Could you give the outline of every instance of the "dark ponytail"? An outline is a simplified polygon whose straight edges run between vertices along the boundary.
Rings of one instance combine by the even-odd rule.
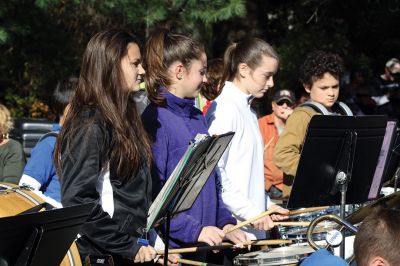
[[[233,44],[229,45],[225,51],[223,60],[224,60],[223,74],[222,77],[220,81],[220,88],[222,88],[226,80],[227,81],[232,81],[234,78],[237,72],[237,66],[239,65],[235,65],[234,54],[236,50],[237,43],[231,43]]]
[[[158,29],[152,33],[146,44],[145,57],[146,81],[146,88],[148,93],[148,97],[151,102],[159,106],[165,105],[165,99],[160,92],[160,87],[169,87],[172,83],[168,69],[171,64],[175,62],[181,62],[185,68],[189,69],[192,60],[201,58],[201,55],[204,51],[203,47],[187,36],[172,33],[165,29]]]

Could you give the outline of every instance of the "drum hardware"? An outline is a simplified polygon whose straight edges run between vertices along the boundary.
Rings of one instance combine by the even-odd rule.
[[[334,212],[338,212],[337,206],[327,207],[308,208],[291,211],[291,215],[290,216],[292,220],[298,222],[302,222],[304,226],[308,226],[311,221],[320,216],[330,213]],[[293,224],[293,226],[289,226],[285,227],[279,226],[277,231],[278,231],[279,238],[292,240],[297,243],[306,242],[306,236],[307,228],[303,227],[299,225]],[[326,228],[333,229],[335,228],[331,225],[334,223],[326,223],[322,225],[324,226],[318,225],[318,232],[316,232],[314,236],[318,238],[318,240],[326,238],[325,237]]]
[[[356,227],[345,220],[341,218],[334,214],[328,214],[321,216],[313,220],[308,228],[307,233],[307,240],[309,244],[313,249],[318,250],[322,248],[329,249],[330,249],[331,245],[331,244],[326,245],[328,246],[322,247],[315,243],[315,242],[312,235],[315,228],[318,224],[319,223],[323,221],[332,221],[336,223],[341,226],[339,230],[339,231],[341,235],[342,230],[346,229],[350,231],[355,234],[356,234],[358,230]],[[348,263],[350,264],[353,262],[354,258],[354,254],[348,259]],[[334,242],[335,239],[332,240],[326,242],[330,242],[330,241]]]
[[[44,200],[39,200],[35,197],[31,196],[31,193],[32,189],[28,186],[19,186],[11,184],[4,183],[0,183],[0,189],[0,195],[2,194],[17,193],[21,195],[25,198],[37,205],[41,204],[43,201]],[[1,188],[5,188],[3,189],[1,189]]]
[[[314,252],[314,249],[309,246],[286,246],[268,250],[263,250],[240,255],[234,258],[234,265],[263,265],[267,266],[290,265],[296,265],[300,262],[310,254]]]
[[[320,207],[316,207],[306,208],[302,208],[297,210],[293,210],[289,212],[289,216],[294,216],[300,214],[308,213],[316,211],[320,211],[325,210],[329,208],[329,206],[324,206]]]
[[[219,245],[213,246],[208,246],[190,247],[186,248],[170,249],[167,254],[173,254],[192,253],[199,252],[203,251],[216,250],[231,248],[235,248],[238,247],[234,244],[226,242],[224,242]],[[253,240],[255,241],[250,241],[243,243],[243,246],[258,246],[279,245],[292,244],[292,240]],[[164,250],[157,250],[157,254],[162,255],[164,254]]]

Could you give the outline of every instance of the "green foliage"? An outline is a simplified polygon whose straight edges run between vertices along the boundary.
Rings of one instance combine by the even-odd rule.
[[[8,35],[5,29],[1,28],[0,29],[0,45],[6,43],[7,39],[8,39]]]
[[[212,24],[220,21],[244,14],[244,0],[215,1],[159,0],[142,1],[138,0],[40,0],[30,1],[8,0],[0,2],[0,53],[2,54],[0,68],[0,101],[7,105],[15,116],[46,117],[50,116],[51,97],[53,89],[58,80],[78,73],[82,53],[89,39],[94,33],[107,28],[128,28],[136,33],[144,40],[153,27],[166,26],[179,32],[191,34],[202,42],[209,43],[212,36]]]
[[[161,26],[170,28],[174,31],[188,34],[204,44],[209,58],[220,57],[228,44],[247,36],[257,36],[265,39],[276,47],[281,57],[281,64],[275,84],[279,87],[295,89],[301,85],[297,82],[298,69],[306,54],[314,49],[330,50],[341,54],[349,71],[356,69],[362,70],[370,76],[381,72],[385,61],[391,57],[400,56],[400,29],[397,25],[400,20],[400,0],[383,1],[379,0],[358,1],[318,0],[283,1],[277,0],[127,0],[8,0],[0,2],[0,101],[5,103],[17,116],[48,116],[46,106],[51,106],[51,96],[54,86],[59,79],[78,73],[82,53],[89,39],[94,33],[107,28],[125,27],[131,29],[144,41],[153,28]]]

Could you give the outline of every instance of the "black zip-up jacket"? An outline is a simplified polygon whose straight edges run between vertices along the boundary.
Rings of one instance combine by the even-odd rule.
[[[73,140],[67,148],[66,142],[62,142],[61,155],[61,161],[62,171],[60,180],[61,186],[62,203],[64,207],[91,202],[97,203],[88,219],[79,231],[81,236],[77,241],[79,251],[82,259],[91,254],[111,254],[115,258],[126,258],[133,259],[140,247],[137,243],[137,238],[141,236],[138,231],[146,225],[147,213],[151,203],[152,183],[149,169],[143,164],[134,177],[124,183],[119,182],[112,165],[108,168],[109,157],[112,140],[112,132],[102,118],[99,111],[92,110],[83,112],[80,118],[82,126],[75,132]]]

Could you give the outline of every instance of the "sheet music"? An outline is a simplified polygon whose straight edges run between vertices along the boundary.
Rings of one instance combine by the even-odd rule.
[[[155,225],[157,217],[160,212],[164,202],[166,201],[168,196],[169,196],[179,180],[183,169],[185,165],[190,158],[195,148],[202,142],[211,137],[205,134],[197,134],[194,140],[189,144],[188,148],[177,165],[172,173],[164,185],[154,201],[150,207],[148,214],[146,230],[147,232]]]
[[[373,181],[369,192],[368,199],[375,199],[378,195],[380,186],[384,172],[386,163],[390,148],[391,141],[393,137],[395,131],[396,123],[395,121],[388,121],[387,124],[386,131],[379,156],[377,166],[374,175]]]

